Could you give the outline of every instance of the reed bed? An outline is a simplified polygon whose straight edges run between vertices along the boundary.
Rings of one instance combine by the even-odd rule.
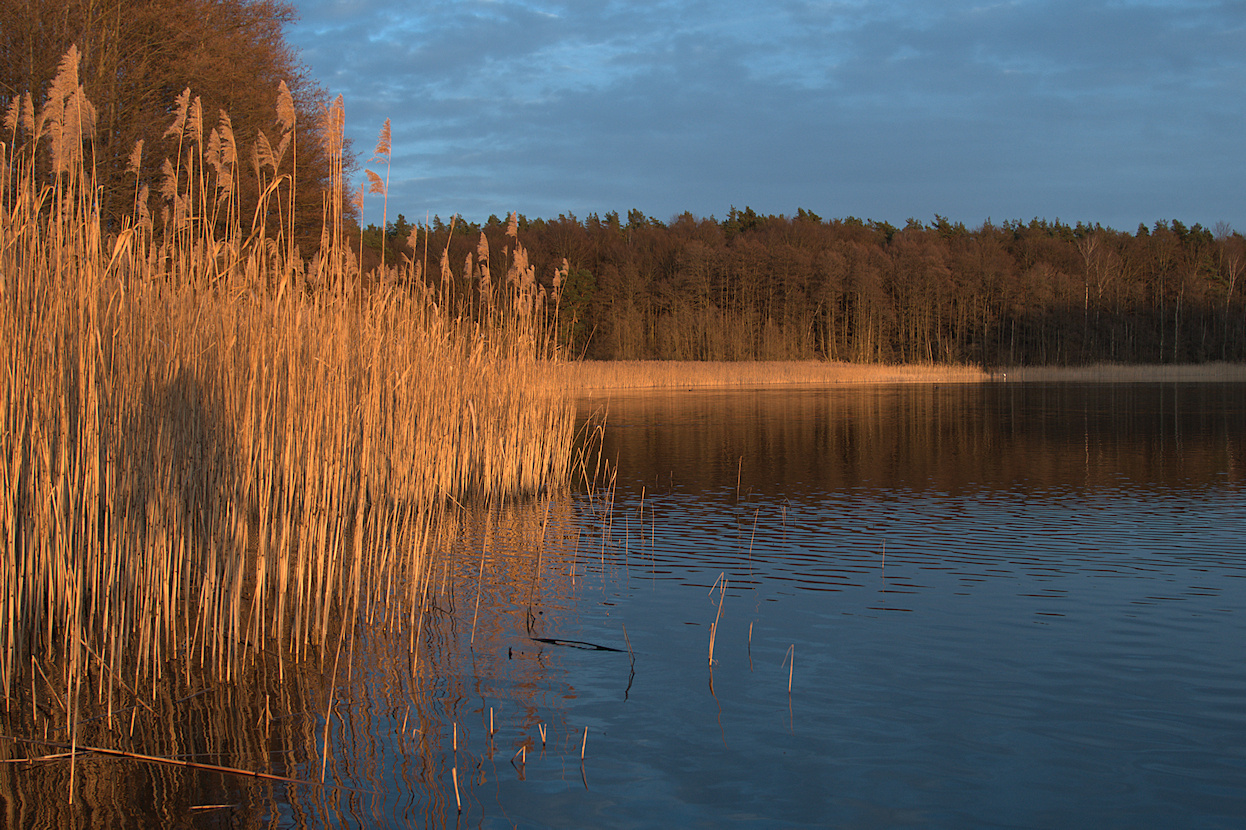
[[[627,361],[586,361],[552,364],[547,369],[559,385],[578,392],[625,389],[683,389],[709,387],[853,384],[938,383],[973,383],[993,381],[1140,382],[1246,382],[1246,364],[1222,363],[1171,365],[1119,365],[1099,364],[1082,367],[1012,367],[988,372],[976,366],[934,365],[886,365],[812,361],[760,362]]]
[[[550,368],[562,386],[579,391],[614,389],[666,389],[737,386],[889,383],[970,383],[988,380],[990,376],[978,367],[919,365],[892,366],[813,361],[757,362],[627,361],[585,361],[559,364]]]
[[[209,136],[190,91],[177,100],[163,191],[149,211],[147,189],[136,187],[135,216],[113,228],[98,214],[89,159],[82,152],[94,121],[70,51],[45,106],[36,113],[29,96],[14,102],[0,136],[0,601],[0,694],[9,729],[75,745],[81,723],[170,696],[167,689],[242,682],[262,667],[283,679],[309,669],[331,676],[349,661],[357,626],[405,631],[414,655],[433,552],[448,544],[446,514],[471,499],[493,500],[555,487],[569,479],[574,413],[566,395],[542,364],[539,315],[495,309],[474,317],[450,315],[447,294],[422,285],[413,263],[361,276],[342,239],[341,99],[325,112],[320,131],[337,169],[326,206],[321,248],[310,263],[299,258],[293,241],[294,170],[273,153],[254,155],[263,190],[254,218],[241,215],[232,172],[239,159],[225,114]],[[278,128],[293,136],[293,108],[284,96],[278,104]]]

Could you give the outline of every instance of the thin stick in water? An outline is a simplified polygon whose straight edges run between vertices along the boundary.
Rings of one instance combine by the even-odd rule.
[[[643,558],[644,534],[644,509],[645,487],[643,484],[639,508],[639,524],[641,543],[641,554]]]
[[[488,544],[488,540],[491,523],[492,513],[491,506],[486,504],[486,513],[485,534],[482,543],[482,549],[479,573],[478,575],[477,594],[471,634],[469,641],[469,645],[474,645],[474,638],[479,609],[480,599],[483,580],[483,571]]]
[[[720,574],[719,580],[714,585],[718,585],[721,580],[720,599],[717,614],[715,622],[711,625],[709,643],[709,649],[708,660],[711,667],[714,662],[714,650],[717,627],[721,618],[721,614],[723,601],[727,587],[727,580],[724,573]]]
[[[11,740],[44,745],[71,750],[63,756],[68,757],[73,754],[84,754],[88,752],[150,763],[216,772],[287,783],[311,786],[321,786],[320,782],[293,778],[238,768],[184,760],[176,758],[149,755],[97,746],[90,746],[79,743],[75,749],[71,749],[71,744],[49,741],[34,741],[5,735]],[[18,760],[27,761],[47,760],[42,758]]]
[[[321,784],[325,782],[327,769],[328,747],[334,696],[336,689],[336,681],[339,661],[345,628],[343,623],[343,628],[339,632],[339,640],[336,653],[326,712],[322,743],[322,761]]]
[[[753,625],[753,621],[750,621],[748,639],[748,645],[747,649],[750,672],[753,672],[753,666],[751,654],[751,644]]]
[[[789,698],[791,694],[793,670],[794,668],[794,643],[788,649],[784,662],[789,667],[789,684],[788,686]]]
[[[634,665],[634,654],[630,643],[630,639],[627,633],[625,624],[622,624],[622,628],[627,646],[628,650],[629,657],[629,661]]]
[[[713,591],[718,588],[725,576],[725,572],[720,572],[720,575],[712,585],[708,592],[707,591],[707,596],[712,595]]]
[[[751,572],[751,558],[754,546],[757,526],[759,516],[760,508],[756,508],[755,513],[753,526],[748,553],[748,557],[750,566],[750,574]]]

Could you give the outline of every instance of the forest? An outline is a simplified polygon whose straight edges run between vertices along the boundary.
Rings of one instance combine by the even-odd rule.
[[[507,280],[490,281],[489,250],[507,250],[509,222],[492,215],[484,224],[437,218],[415,227],[402,216],[360,229],[355,223],[368,182],[350,199],[344,186],[359,168],[349,140],[334,148],[321,139],[340,106],[308,74],[282,36],[296,9],[283,0],[62,0],[56,3],[2,3],[0,35],[0,95],[7,151],[41,131],[34,115],[71,44],[80,52],[83,93],[94,103],[88,149],[106,233],[115,240],[130,226],[168,229],[187,213],[189,196],[177,194],[184,136],[168,126],[176,104],[189,105],[187,120],[207,144],[187,173],[212,168],[212,181],[197,198],[232,206],[212,213],[217,233],[228,236],[230,222],[263,236],[283,230],[293,252],[310,261],[321,251],[323,220],[330,207],[341,216],[361,273],[388,264],[398,279],[424,283],[455,299],[457,313],[479,317],[525,285],[557,301],[558,350],[562,357],[600,359],[784,360],[1001,365],[1074,365],[1094,363],[1180,363],[1246,360],[1246,315],[1238,285],[1246,260],[1244,237],[1222,223],[1211,229],[1171,219],[1125,232],[1092,224],[1020,219],[971,228],[938,215],[928,222],[911,219],[903,227],[854,217],[826,220],[805,209],[777,217],[731,207],[723,220],[684,214],[664,222],[638,211],[515,221],[527,261],[504,263]],[[301,184],[283,215],[265,195],[297,178]],[[56,174],[40,156],[36,169],[48,184]],[[387,188],[378,175],[365,170],[375,193]],[[388,136],[376,148],[388,164]]]
[[[47,126],[35,117],[53,97],[52,83],[72,46],[78,55],[77,71],[84,99],[91,102],[85,140],[105,227],[115,235],[129,222],[163,225],[188,209],[174,197],[184,144],[182,134],[169,128],[182,96],[186,96],[188,122],[206,139],[215,132],[211,152],[196,158],[195,177],[206,164],[235,204],[237,216],[249,225],[278,168],[302,184],[291,220],[300,249],[309,256],[319,249],[326,191],[332,193],[334,172],[324,140],[324,118],[332,103],[285,40],[285,30],[297,16],[293,4],[273,0],[0,0],[0,110],[6,114],[1,142],[11,152],[20,141],[37,140]],[[55,182],[48,160],[39,156],[35,167],[45,185]],[[338,163],[348,175],[355,161],[348,140]],[[279,100],[286,103],[279,118],[273,116]],[[227,233],[224,209],[217,231]],[[282,220],[264,216],[274,227]]]
[[[904,227],[853,218],[826,220],[802,208],[792,217],[731,208],[723,221],[684,214],[665,223],[632,209],[625,220],[615,213],[517,221],[520,237],[542,286],[560,282],[560,347],[566,357],[600,359],[761,360],[821,359],[854,362],[977,364],[986,367],[1017,365],[1080,365],[1098,362],[1164,364],[1246,360],[1246,315],[1238,285],[1246,263],[1246,238],[1222,223],[1211,229],[1170,219],[1129,233],[1100,226],[1041,220],[990,222],[973,229],[938,215],[928,224],[911,218]],[[377,258],[384,244],[389,262],[407,261],[407,276],[451,289],[467,309],[480,307],[481,239],[500,249],[508,224],[492,215],[483,225],[434,218],[426,227],[411,226],[401,214],[384,229],[371,224],[362,232],[364,261]],[[490,291],[506,290],[485,280]]]

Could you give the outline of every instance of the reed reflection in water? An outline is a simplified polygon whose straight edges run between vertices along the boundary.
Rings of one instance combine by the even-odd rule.
[[[1246,492],[1243,485],[1246,388],[1240,385],[999,385],[647,393],[610,399],[603,456],[610,464],[604,487],[458,514],[457,542],[430,567],[426,615],[417,632],[373,623],[344,659],[334,684],[322,670],[250,683],[266,693],[239,700],[211,691],[177,706],[179,737],[164,712],[134,714],[139,729],[169,729],[166,751],[319,780],[325,711],[331,711],[325,788],[256,781],[96,758],[96,815],[121,817],[137,803],[154,804],[129,826],[583,827],[598,826],[1224,827],[1246,813],[1246,669],[1236,657],[1246,636]],[[58,815],[33,803],[55,800],[62,765],[2,766],[0,792],[22,809],[7,826],[56,826]]]
[[[197,677],[165,683],[150,705],[114,708],[112,719],[94,718],[79,724],[79,745],[107,747],[134,756],[83,754],[77,759],[77,792],[72,806],[67,799],[69,767],[62,752],[51,750],[35,763],[0,761],[0,825],[7,827],[437,827],[481,821],[483,803],[499,808],[495,789],[498,776],[556,762],[578,769],[582,725],[566,724],[564,702],[575,698],[575,688],[559,680],[559,647],[533,639],[576,626],[563,620],[574,613],[573,569],[581,580],[588,566],[579,554],[570,493],[558,496],[515,500],[489,510],[474,508],[447,518],[440,532],[445,536],[426,583],[426,611],[416,629],[401,623],[409,617],[396,607],[361,620],[338,656],[298,663],[256,660],[235,683],[205,684]],[[58,700],[40,699],[36,723],[17,724],[18,712],[8,712],[8,734],[57,734]],[[406,602],[408,591],[394,585],[395,601]],[[138,756],[168,759],[182,767],[156,763]]]

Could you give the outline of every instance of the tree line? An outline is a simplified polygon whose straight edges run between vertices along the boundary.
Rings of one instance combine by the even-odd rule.
[[[567,355],[603,359],[757,360],[822,359],[858,362],[1026,364],[1169,363],[1246,360],[1246,316],[1239,284],[1246,262],[1246,240],[1224,223],[1210,229],[1171,219],[1127,233],[1096,225],[1040,221],[987,222],[973,229],[938,215],[929,224],[911,219],[904,227],[853,218],[826,220],[802,208],[792,217],[732,208],[723,221],[686,214],[664,223],[637,211],[549,220],[518,218],[519,234],[539,279],[548,284],[566,260],[560,312],[562,348]],[[372,225],[362,231],[367,249],[388,245],[394,256],[417,264],[444,251],[447,263],[461,263],[483,237],[497,248],[506,224],[494,216],[482,225],[433,219],[427,227],[412,227],[401,214],[384,232]],[[417,267],[410,273],[466,298],[479,291],[469,261],[462,271]]]
[[[516,221],[519,240],[507,243],[508,224],[495,216],[482,224],[434,219],[424,228],[401,217],[383,227],[353,228],[353,204],[342,196],[355,156],[341,137],[342,109],[310,78],[283,37],[295,8],[282,0],[0,0],[0,110],[5,114],[0,149],[45,138],[36,117],[71,46],[77,51],[84,99],[91,100],[89,148],[105,230],[115,235],[132,222],[176,229],[181,201],[193,197],[227,206],[210,214],[261,236],[284,232],[305,258],[318,252],[326,215],[344,216],[362,267],[399,263],[402,274],[456,298],[462,314],[481,314],[519,288],[488,280],[488,250],[526,250],[525,274],[530,267],[537,281],[517,294],[555,297],[559,347],[564,355],[606,359],[756,360],[817,358],[861,362],[929,362],[998,365],[1246,360],[1246,317],[1238,284],[1246,259],[1242,235],[1220,224],[1214,230],[1169,219],[1131,233],[1079,223],[1009,221],[971,229],[942,217],[897,226],[853,218],[825,220],[806,209],[784,217],[731,208],[723,221],[684,214],[665,223],[637,211]],[[43,160],[45,182],[56,180],[55,161]],[[265,196],[284,187],[295,204]],[[379,176],[370,173],[374,192],[385,192]],[[482,298],[481,282],[498,297]]]

